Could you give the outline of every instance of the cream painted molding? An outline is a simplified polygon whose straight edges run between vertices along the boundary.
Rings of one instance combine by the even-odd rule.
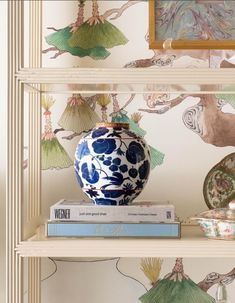
[[[29,93],[29,126],[28,132],[29,136],[28,149],[28,169],[27,200],[27,206],[26,210],[27,216],[27,222],[29,226],[25,225],[25,233],[32,232],[39,223],[39,219],[41,214],[41,147],[41,93]],[[40,0],[29,2],[29,22],[30,26],[29,31],[29,68],[41,68],[41,50],[42,28],[42,1]],[[28,258],[28,302],[37,303],[41,303],[41,258],[33,258]],[[39,89],[41,84],[34,84],[35,88]],[[29,228],[30,224],[33,228]]]
[[[23,10],[23,1],[8,1],[8,52],[9,56],[8,63],[8,104],[7,147],[7,196],[7,251],[6,255],[7,259],[7,278],[6,297],[7,303],[22,303],[22,264],[21,257],[16,253],[15,249],[21,240],[21,207],[23,202],[22,195],[22,184],[23,138],[23,86],[19,80],[15,76],[22,66],[23,62],[22,58],[23,36],[22,38]]]
[[[235,69],[215,69],[205,68],[199,69],[165,68],[161,70],[160,68],[147,68],[131,69],[118,68],[114,69],[110,68],[67,68],[63,69],[57,68],[46,68],[36,69],[23,68],[16,75],[19,80],[27,86],[29,90],[37,92],[33,84],[41,83],[41,92],[52,93],[66,93],[70,92],[97,93],[152,93],[164,93],[168,92],[177,93],[199,93],[206,94],[222,93],[235,94],[235,89],[234,83],[235,75]],[[106,90],[98,84],[108,84]]]
[[[8,47],[9,51],[8,64],[8,119],[7,166],[8,170],[7,177],[7,295],[6,297],[7,303],[19,303],[23,302],[23,288],[22,257],[16,252],[16,248],[23,236],[22,208],[23,202],[23,132],[23,121],[24,117],[23,108],[24,104],[23,99],[23,85],[16,75],[23,66],[24,29],[23,24],[24,1],[8,1]],[[31,129],[29,136],[29,155],[28,168],[29,172],[28,187],[29,191],[27,197],[29,202],[27,206],[27,217],[29,221],[40,215],[40,138],[41,134],[40,129],[40,94],[33,94],[29,96],[30,110],[30,120],[29,129]],[[29,66],[35,68],[41,66],[40,44],[41,34],[41,1],[30,1],[30,23],[31,21]],[[28,302],[39,303],[41,298],[40,279],[40,260],[36,258],[30,258],[28,266]],[[31,225],[31,230],[33,230],[32,222]],[[36,225],[34,221],[34,229]]]
[[[41,170],[40,152],[41,126],[41,110],[40,93],[29,93],[29,128],[28,165],[28,183],[27,212],[27,220],[29,221],[35,217],[40,216],[41,212],[40,201],[41,197],[40,196],[41,190],[40,186]],[[29,68],[41,68],[41,50],[42,28],[42,1],[29,1],[29,24],[31,25],[29,31]],[[36,85],[36,88],[39,89],[39,85]]]

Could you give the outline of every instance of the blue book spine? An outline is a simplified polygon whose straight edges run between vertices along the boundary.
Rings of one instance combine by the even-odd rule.
[[[169,238],[180,238],[180,222],[162,223],[111,223],[77,222],[50,222],[50,220],[47,224],[47,236],[50,237],[130,237]]]

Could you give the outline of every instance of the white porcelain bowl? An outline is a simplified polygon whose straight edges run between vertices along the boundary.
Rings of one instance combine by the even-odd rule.
[[[196,216],[191,218],[191,220],[194,220],[198,222],[201,228],[205,234],[208,238],[216,239],[231,240],[235,240],[235,202],[233,201],[229,203],[229,209],[227,208],[219,208],[203,212]]]

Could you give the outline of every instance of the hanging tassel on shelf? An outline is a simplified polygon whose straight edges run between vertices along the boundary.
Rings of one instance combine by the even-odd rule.
[[[127,116],[127,111],[126,111],[122,108],[120,108],[119,103],[117,99],[117,94],[112,94],[113,111],[111,114],[112,122],[123,123],[129,123],[130,127],[130,131],[131,130],[136,134],[142,137],[146,134],[146,131],[144,130],[136,123],[131,119]]]
[[[100,119],[96,112],[91,108],[83,97],[79,94],[73,94],[72,97],[68,98],[67,103],[67,105],[58,123],[64,130],[68,131],[72,131],[77,134],[81,134],[82,132],[86,132],[93,128],[97,122],[100,122]]]
[[[56,168],[54,169],[60,169],[69,167],[73,165],[73,162],[63,147],[59,142],[54,133],[52,128],[51,113],[50,109],[55,101],[52,97],[48,96],[42,96],[42,106],[44,110],[45,123],[44,127],[44,131],[42,135],[41,142],[42,164],[42,169],[44,170]]]
[[[120,108],[117,98],[117,94],[112,94],[113,106],[113,111],[112,114],[111,112],[112,122],[122,122],[129,123],[130,127],[130,128],[133,132],[141,137],[143,137],[146,135],[146,131],[139,126],[139,122],[141,118],[142,117],[140,113],[136,113],[132,114],[132,115],[134,119],[130,119],[127,115],[127,111],[126,111],[122,108]],[[164,154],[159,151],[150,145],[149,146],[151,159],[150,163],[151,167],[151,169],[153,169],[157,166],[162,164],[164,159]],[[138,123],[134,122],[137,121]]]
[[[159,258],[142,258],[141,261],[141,269],[145,275],[149,280],[152,286],[159,280],[163,259]]]
[[[105,48],[111,48],[115,46],[127,44],[128,40],[124,35],[118,28],[108,21],[101,15],[99,13],[97,0],[92,0],[92,16],[77,29],[72,35],[68,42],[71,47],[81,47],[84,49],[91,49],[99,47]]]
[[[88,56],[95,60],[106,59],[110,54],[107,50],[103,47],[98,46],[93,48],[83,48],[79,45],[73,46],[70,45],[69,40],[72,36],[74,32],[75,34],[84,23],[84,12],[85,0],[79,0],[78,11],[77,18],[75,22],[62,29],[56,29],[51,27],[47,29],[53,29],[55,32],[45,37],[46,42],[52,46],[47,49],[43,50],[42,53],[47,53],[51,51],[56,51],[55,55],[50,59],[54,59],[62,54],[67,52],[74,56],[83,57]]]
[[[173,270],[162,279],[158,280],[149,291],[140,297],[139,300],[143,303],[187,303],[191,302],[196,303],[215,303],[214,299],[209,295],[205,292],[196,284],[184,273],[182,258],[177,258]]]
[[[97,97],[97,104],[101,106],[102,122],[108,122],[107,109],[108,104],[112,101],[111,100],[110,95],[106,94],[102,94]]]

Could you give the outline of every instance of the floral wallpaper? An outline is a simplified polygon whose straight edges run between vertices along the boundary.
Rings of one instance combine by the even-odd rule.
[[[214,95],[194,94],[148,93],[154,87],[149,83],[144,94],[83,94],[74,92],[59,94],[44,94],[41,101],[42,109],[42,196],[44,200],[43,217],[48,219],[49,207],[63,197],[68,198],[85,199],[75,178],[73,166],[75,148],[80,138],[88,132],[99,121],[129,122],[132,130],[146,139],[150,147],[152,158],[150,179],[140,198],[144,200],[171,201],[176,207],[177,215],[183,220],[207,208],[203,194],[203,186],[205,178],[209,171],[226,156],[234,152],[235,140],[234,132],[235,100],[233,95],[219,94]],[[91,67],[156,68],[160,70],[166,67],[172,68],[172,72],[179,67],[203,68],[204,67],[219,68],[227,63],[233,65],[231,59],[235,54],[233,50],[218,51],[196,50],[185,51],[163,50],[150,50],[148,44],[148,1],[89,1],[43,1],[43,34],[42,61],[44,67]],[[212,287],[207,293],[195,281],[191,271],[190,278],[183,270],[183,264],[174,267],[175,261],[164,260],[162,266],[149,271],[139,270],[141,266],[147,268],[149,263],[136,261],[130,274],[124,275],[118,274],[118,266],[113,260],[96,264],[95,274],[87,262],[84,269],[81,261],[77,267],[62,264],[67,260],[53,260],[59,264],[56,273],[43,286],[43,294],[46,302],[87,302],[100,302],[117,301],[118,295],[130,302],[159,302],[174,281],[179,282],[179,288],[195,293],[200,302],[213,302],[216,290]],[[193,16],[192,22],[200,20],[196,28],[195,36],[205,27],[203,14],[210,10],[210,6],[203,8],[203,13],[190,10],[185,1],[166,1],[164,25],[166,31],[178,20],[177,12],[182,12],[185,5]],[[211,21],[215,27],[214,35],[223,35],[217,30],[220,24],[225,32],[231,8],[226,1],[224,8],[221,12],[213,11],[214,17]],[[219,261],[206,271],[205,261],[200,268],[198,259],[191,268],[185,259],[188,269],[196,272],[197,279],[202,282],[209,272],[223,272]],[[126,280],[125,275],[133,276],[149,285],[140,289]],[[123,272],[130,270],[132,260],[126,261],[121,259],[119,265],[123,262]],[[228,303],[232,302],[230,293],[234,290],[232,283],[234,271],[228,285]],[[66,272],[66,289],[61,290],[62,277]],[[171,297],[165,302],[186,302],[185,296],[179,301],[174,301]],[[124,289],[128,289],[128,296],[124,298],[120,292]],[[232,261],[224,272],[231,273]],[[73,297],[79,288],[81,298]],[[44,273],[48,271],[48,261],[45,261]],[[182,25],[179,25],[181,34],[185,36]],[[216,287],[223,286],[217,279]],[[55,192],[51,184],[58,185]],[[110,280],[110,275],[114,275],[114,281]],[[226,184],[220,181],[212,184]],[[152,274],[156,278],[151,282]],[[185,18],[189,21],[189,13]],[[87,288],[82,287],[86,282]],[[54,298],[55,290],[58,295]],[[88,290],[93,289],[92,294]]]

